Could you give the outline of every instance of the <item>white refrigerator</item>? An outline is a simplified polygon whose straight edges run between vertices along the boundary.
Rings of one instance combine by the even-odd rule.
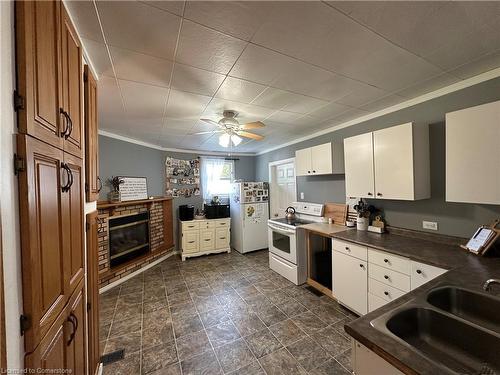
[[[241,253],[245,253],[256,250],[268,248],[267,227],[267,221],[269,218],[268,206],[269,194],[269,186],[267,182],[240,182],[232,184],[231,188],[230,205],[231,227],[231,247]]]

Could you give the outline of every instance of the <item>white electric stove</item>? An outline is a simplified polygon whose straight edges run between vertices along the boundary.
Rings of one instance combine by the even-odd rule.
[[[297,285],[305,284],[307,277],[307,253],[305,231],[299,228],[303,225],[316,222],[324,222],[328,221],[323,217],[323,212],[324,206],[321,204],[302,202],[294,202],[291,206],[295,208],[296,214],[295,219],[291,220],[284,218],[268,219],[268,226],[269,256],[270,268]]]

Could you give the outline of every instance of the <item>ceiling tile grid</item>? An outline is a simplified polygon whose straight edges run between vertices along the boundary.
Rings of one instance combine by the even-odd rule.
[[[268,126],[254,131],[266,137],[262,142],[246,140],[238,147],[246,152],[257,152],[359,117],[432,91],[500,66],[500,2],[462,2],[362,1],[358,2],[282,1],[66,1],[89,59],[99,76],[99,111],[100,127],[105,130],[162,146],[221,151],[216,135],[195,135],[191,133],[215,130],[213,126],[200,122],[200,118],[220,119],[224,110],[236,110],[239,122],[262,121]]]

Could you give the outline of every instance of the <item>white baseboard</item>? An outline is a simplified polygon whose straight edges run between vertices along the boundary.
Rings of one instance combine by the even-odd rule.
[[[149,269],[163,261],[169,258],[170,256],[179,254],[179,252],[178,251],[174,251],[160,258],[138,270],[120,279],[101,288],[99,291],[100,294],[110,290],[119,285],[139,274]]]

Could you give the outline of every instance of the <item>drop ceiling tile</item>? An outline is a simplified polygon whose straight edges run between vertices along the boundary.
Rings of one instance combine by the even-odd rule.
[[[276,111],[264,120],[267,124],[268,121],[282,123],[286,124],[292,122],[299,117],[303,116],[294,112],[280,111]]]
[[[252,104],[254,104],[274,109],[278,109],[290,112],[303,113],[308,113],[328,103],[327,101],[322,100],[286,91],[274,88],[267,88],[261,95],[254,100]]]
[[[329,126],[332,126],[344,123],[355,119],[363,116],[369,114],[369,112],[367,111],[355,108],[353,108],[349,110],[338,115],[333,118],[326,121],[325,124],[329,124]]]
[[[457,76],[463,79],[466,79],[474,76],[500,67],[500,50],[495,52],[482,56],[475,60],[449,71],[450,74]]]
[[[110,47],[110,50],[117,78],[153,85],[168,87],[172,70],[173,64],[171,61],[132,51],[115,47]]]
[[[246,43],[240,40],[186,20],[183,23],[176,57],[176,61],[193,66],[204,69],[223,74],[227,74],[245,47]]]
[[[192,119],[197,120],[211,99],[210,97],[176,90],[171,90],[167,107],[166,115],[170,118],[187,119]]]
[[[81,38],[90,39],[97,42],[104,43],[104,41],[98,19],[94,4],[92,1],[65,1],[65,5],[73,20],[78,33]]]
[[[162,9],[171,13],[173,13],[179,16],[182,16],[182,14],[184,6],[184,1],[166,0],[167,1],[160,0],[156,0],[154,1],[144,1],[144,3],[157,8]]]
[[[186,65],[176,63],[174,66],[174,70],[171,87],[174,89],[208,96],[213,96],[220,85],[223,81],[225,76],[221,74],[212,72],[205,70],[196,68]]]
[[[136,119],[158,119],[163,117],[168,94],[168,88],[166,88],[119,79],[118,82],[123,96],[126,114]]]
[[[228,1],[190,1],[186,3],[185,17],[188,19],[241,39],[249,40],[258,29],[260,25],[267,16],[267,6],[266,2],[254,2],[248,1],[244,2]]]
[[[221,118],[224,111],[227,110],[231,110],[237,112],[237,120],[242,123],[254,121],[261,121],[270,115],[274,112],[272,109],[265,107],[252,104],[247,104],[228,100],[219,98],[214,98],[206,109],[202,116],[205,118],[210,118],[217,122]]]
[[[368,103],[360,107],[359,109],[369,112],[375,112],[392,106],[400,103],[407,100],[407,99],[397,95],[390,94],[382,98]]]
[[[236,78],[227,77],[217,92],[216,97],[229,100],[236,101],[244,103],[249,103],[265,90],[266,86],[251,82]]]
[[[181,18],[170,13],[158,10],[158,9],[145,4],[133,1],[98,1],[97,5],[104,31],[107,43],[111,45],[171,60],[173,60],[175,47]]]
[[[198,121],[197,119],[188,119],[170,118],[166,118],[164,122],[164,127],[166,131],[174,130],[179,131],[183,131],[185,135],[186,134],[190,132],[196,125]]]
[[[389,94],[388,92],[373,86],[367,84],[359,83],[358,87],[354,88],[352,91],[340,98],[334,101],[337,103],[342,104],[353,107],[357,107],[379,98],[381,98]]]
[[[350,109],[351,107],[336,103],[329,103],[313,111],[308,113],[309,116],[316,118],[319,120],[327,120],[332,118]]]
[[[92,65],[96,71],[99,76],[103,75],[114,76],[112,66],[109,57],[107,49],[105,44],[93,41],[94,40],[82,38],[82,43],[91,61]]]
[[[345,12],[350,16],[402,47],[420,56],[427,57],[431,54],[443,49],[451,49],[457,52],[463,44],[464,38],[482,43],[482,38],[478,35],[471,38],[479,30],[495,21],[500,13],[500,2],[490,2],[466,1],[462,2],[426,1],[405,2],[389,1],[374,2],[368,1],[359,2],[329,2],[335,7]],[[449,55],[448,58],[455,59],[455,66],[460,64],[460,55]]]
[[[460,81],[460,78],[446,73],[433,77],[415,85],[413,85],[397,92],[394,94],[407,98],[414,98],[439,89]]]

